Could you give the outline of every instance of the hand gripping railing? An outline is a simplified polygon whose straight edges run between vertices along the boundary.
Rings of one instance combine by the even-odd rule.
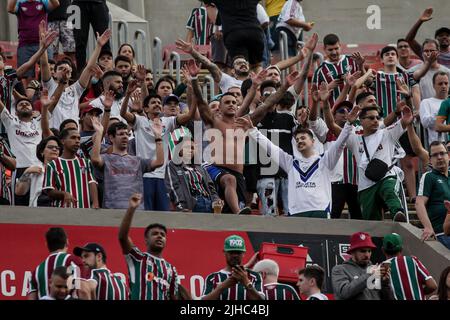
[[[146,66],[148,66],[149,65],[148,60],[149,56],[148,55],[147,45],[148,47],[147,40],[147,36],[145,31],[141,29],[137,29],[134,35],[134,47],[136,51],[136,61],[138,64],[142,64]],[[139,37],[142,37],[141,41],[139,41]],[[140,50],[138,49],[141,48]]]

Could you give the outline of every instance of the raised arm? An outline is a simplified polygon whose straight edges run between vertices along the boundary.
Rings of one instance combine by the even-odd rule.
[[[59,0],[49,0],[49,8],[48,6],[49,11],[52,11],[60,6],[60,4]]]
[[[322,82],[320,86],[320,92],[319,96],[322,103],[322,108],[325,122],[329,130],[337,137],[339,137],[341,133],[342,129],[342,128],[337,125],[330,107],[329,98],[330,92],[325,82]]]
[[[136,210],[140,205],[142,200],[142,194],[135,193],[137,194],[133,194],[129,200],[129,206],[119,228],[119,234],[118,236],[120,245],[122,249],[123,254],[129,254],[134,246],[132,241],[129,236],[129,232],[132,222],[133,217]]]
[[[256,95],[256,92],[258,88],[266,78],[267,74],[267,70],[263,69],[256,76],[253,72],[251,78],[252,81],[252,85],[245,98],[242,104],[236,114],[236,117],[241,117],[249,113],[249,108],[253,101]]]
[[[335,112],[337,107],[340,103],[344,101],[349,100],[349,98],[352,98],[350,101],[354,103],[354,94],[350,97],[349,93],[351,93],[353,88],[355,87],[355,84],[357,80],[361,77],[362,73],[361,71],[358,71],[353,74],[349,74],[349,73],[345,74],[344,79],[344,87],[339,96],[335,102],[335,103],[332,110],[333,114]]]
[[[59,84],[54,94],[50,99],[48,96],[48,89],[44,88],[41,94],[41,99],[40,99],[42,107],[41,114],[41,121],[42,135],[44,139],[55,134],[50,130],[48,114],[49,112],[52,113],[60,98],[64,89],[64,84]]]
[[[412,124],[408,126],[407,131],[408,136],[412,149],[422,162],[423,163],[423,167],[426,167],[429,163],[430,159],[429,157],[429,153],[424,148],[419,137],[418,136],[414,128],[414,124]]]
[[[213,78],[216,83],[219,83],[222,77],[222,72],[218,66],[212,62],[207,58],[194,49],[193,45],[180,39],[179,38],[176,42],[177,48],[189,54],[199,63],[210,72]]]
[[[424,63],[413,73],[413,77],[416,82],[419,82],[427,73],[430,69],[432,65],[438,58],[440,54],[439,52],[432,52],[429,58],[425,54],[424,57]]]
[[[194,74],[196,74],[198,67],[188,68],[189,69],[189,73],[191,77],[193,93],[193,95],[197,102],[197,105],[201,118],[206,125],[213,126],[214,124],[214,117],[207,103],[204,99],[198,81],[198,76]],[[190,61],[190,62],[191,66],[196,64]]]
[[[432,20],[433,8],[430,7],[425,10],[424,11],[417,21],[413,26],[408,33],[406,37],[406,41],[408,42],[412,49],[414,53],[422,59],[422,47],[415,39],[417,35],[417,33],[419,29],[423,23]]]
[[[189,112],[177,116],[176,121],[177,125],[184,125],[188,123],[189,121],[194,119],[196,114],[197,108],[200,104],[195,104],[191,106],[189,106]],[[193,59],[188,62],[186,67],[189,72],[191,79],[191,83],[193,79],[197,79],[198,82],[198,74],[200,71],[200,69]],[[209,109],[209,106],[205,103],[207,108]],[[197,95],[196,98],[198,99]]]
[[[305,46],[306,52],[305,62],[304,64],[299,78],[294,85],[295,91],[296,92],[300,94],[303,89],[305,81],[308,79],[309,72],[312,64],[313,58],[313,54],[318,42],[318,34],[314,33],[308,41]]]
[[[91,160],[93,165],[101,170],[104,166],[104,161],[102,157],[101,156],[101,145],[104,133],[104,128],[100,121],[96,118],[92,118],[92,124],[95,131],[95,133],[93,137],[93,146],[91,154]]]
[[[290,86],[291,87],[298,80],[300,75],[298,71],[294,71],[294,72],[288,75],[285,82],[276,92],[266,99],[264,103],[255,110],[250,116],[251,121],[255,124],[259,123],[263,120],[270,108],[271,108],[279,101],[280,101]]]
[[[91,76],[91,72],[90,70],[97,62],[100,55],[102,49],[108,42],[111,37],[112,31],[108,29],[100,36],[97,32],[97,43],[94,51],[91,55],[87,64],[85,68],[81,74],[79,80],[80,85],[84,88],[87,88],[89,84]]]
[[[135,77],[139,84],[141,89],[141,101],[144,101],[145,99],[149,94],[149,92],[147,86],[145,82],[146,72],[147,74],[145,66],[140,64],[140,65],[137,66],[137,71],[136,69]]]
[[[128,109],[129,101],[132,94],[137,88],[138,84],[136,80],[133,80],[129,82],[129,83],[125,97],[121,106],[120,115],[120,116],[126,120],[128,124],[133,125],[135,124],[136,118],[134,114],[129,112]]]

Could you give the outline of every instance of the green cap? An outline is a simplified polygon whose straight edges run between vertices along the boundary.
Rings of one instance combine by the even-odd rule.
[[[235,235],[233,235],[225,239],[224,246],[224,251],[226,252],[233,251],[237,251],[246,252],[245,242],[243,238],[239,236]]]
[[[401,251],[402,249],[403,244],[402,243],[402,239],[400,235],[396,233],[391,233],[393,234],[386,235],[383,240],[383,248],[388,251],[395,252]]]

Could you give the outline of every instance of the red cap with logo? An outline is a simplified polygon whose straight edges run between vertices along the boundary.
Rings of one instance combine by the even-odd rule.
[[[350,253],[355,250],[363,248],[368,248],[375,249],[376,245],[372,242],[372,240],[371,236],[367,233],[361,232],[357,232],[351,236],[350,243],[350,247],[347,252]]]

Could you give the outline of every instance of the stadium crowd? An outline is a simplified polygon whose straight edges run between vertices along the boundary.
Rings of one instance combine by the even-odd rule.
[[[96,280],[82,283],[78,297],[113,299],[189,299],[189,293],[179,285],[176,269],[160,255],[165,245],[166,229],[161,225],[151,225],[146,229],[147,252],[140,252],[127,236],[135,210],[235,214],[340,219],[346,205],[351,218],[380,221],[389,213],[394,222],[408,222],[408,203],[414,204],[423,229],[423,240],[437,240],[450,250],[450,195],[449,164],[450,103],[449,94],[450,62],[450,28],[443,27],[421,44],[415,39],[420,26],[432,18],[433,9],[426,9],[405,37],[397,40],[397,46],[385,46],[380,51],[381,68],[373,70],[359,51],[345,56],[338,34],[323,35],[323,48],[319,48],[319,35],[312,32],[316,23],[307,21],[299,0],[266,0],[265,7],[256,0],[206,0],[189,15],[186,38],[176,40],[177,49],[190,57],[181,68],[182,80],[179,84],[171,75],[164,75],[155,82],[150,67],[136,63],[135,47],[124,42],[115,54],[111,50],[106,1],[60,0],[8,1],[8,11],[17,16],[19,40],[16,69],[7,65],[6,55],[0,51],[0,113],[2,137],[0,141],[0,205],[17,206],[98,209],[128,209],[118,235],[130,272],[130,289],[106,268],[106,252],[95,242],[80,248],[67,258],[67,237],[62,229],[51,229],[46,237],[51,259],[60,261],[59,267],[45,272],[52,275],[51,280],[40,278],[39,268],[49,268],[45,262],[37,268],[30,297],[53,299],[68,296],[68,288],[63,286],[69,276],[65,267],[76,264],[81,270],[80,278]],[[418,258],[402,256],[402,239],[396,234],[384,237],[383,249],[388,259],[385,264],[374,266],[369,273],[371,251],[375,246],[368,234],[356,233],[351,238],[351,259],[332,271],[333,290],[337,299],[423,299],[438,287]],[[203,299],[299,299],[296,289],[277,284],[278,266],[271,260],[243,266],[244,239],[235,238],[226,239],[224,246],[227,267],[207,278]],[[308,267],[300,272],[298,285],[302,295],[320,300],[324,273],[320,267]],[[68,5],[78,5],[81,13],[81,28],[71,28],[66,22]],[[207,101],[202,87],[205,74],[211,75],[220,93]],[[97,37],[95,50],[85,57],[90,23]],[[399,273],[415,269],[417,284],[405,285]],[[381,279],[378,289],[368,289],[362,284],[374,273]],[[449,293],[448,267],[439,286],[440,298]],[[148,274],[162,280],[153,287],[146,285]],[[287,47],[281,49],[279,39],[283,31],[287,36]],[[137,272],[152,263],[158,267],[142,275]],[[110,292],[99,285],[105,281],[117,289]],[[198,49],[205,46],[212,48],[209,58]],[[423,172],[417,189],[418,171]],[[287,59],[282,59],[283,49],[287,52]],[[324,60],[317,52],[324,51]],[[418,157],[421,169],[415,165]]]

